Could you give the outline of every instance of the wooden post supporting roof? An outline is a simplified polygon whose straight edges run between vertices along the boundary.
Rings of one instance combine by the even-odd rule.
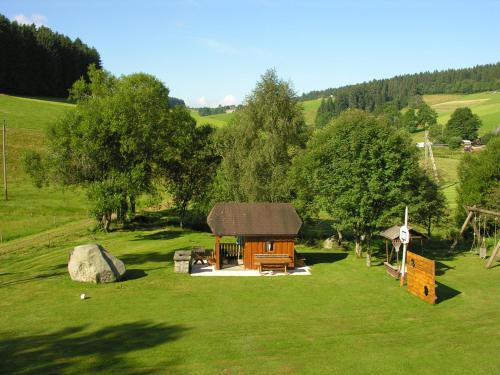
[[[215,253],[216,265],[216,269],[219,270],[221,269],[221,262],[220,245],[220,241],[221,237],[220,236],[216,236],[215,239]]]

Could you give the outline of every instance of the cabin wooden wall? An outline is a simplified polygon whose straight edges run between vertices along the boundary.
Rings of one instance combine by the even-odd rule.
[[[290,258],[290,268],[294,268],[294,239],[292,238],[249,237],[246,237],[244,247],[244,264],[245,268],[250,269],[254,269],[258,268],[254,264],[254,254],[287,254]],[[265,245],[266,241],[273,241],[273,251],[269,252],[265,251]]]

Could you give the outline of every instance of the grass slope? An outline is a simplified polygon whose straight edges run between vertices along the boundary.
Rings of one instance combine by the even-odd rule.
[[[41,100],[0,95],[0,122],[6,121],[7,129],[7,167],[9,198],[7,202],[3,199],[3,193],[0,200],[0,231],[3,241],[9,240],[46,230],[69,222],[87,217],[87,209],[85,197],[80,191],[68,190],[63,191],[59,188],[49,187],[38,189],[32,185],[22,168],[21,163],[22,154],[29,149],[41,152],[45,147],[45,134],[44,130],[66,112],[71,109],[72,105],[59,101]]]
[[[199,244],[211,248],[214,239],[207,233],[183,231],[174,227],[155,229],[139,228],[91,237],[74,226],[49,247],[35,238],[16,247],[16,240],[0,248],[0,358],[0,372],[12,374],[37,373],[119,373],[246,374],[264,373],[321,374],[343,373],[356,374],[401,372],[435,374],[493,374],[500,367],[500,361],[493,349],[500,346],[500,323],[497,317],[500,306],[498,295],[499,268],[485,270],[478,256],[466,254],[437,258],[440,303],[432,307],[411,295],[386,275],[382,266],[366,268],[364,262],[343,251],[327,252],[318,248],[300,247],[313,269],[311,277],[199,278],[173,273],[173,251]],[[104,285],[89,285],[71,281],[66,270],[68,255],[72,245],[97,241],[126,262],[128,270],[128,279],[119,283]],[[78,298],[83,291],[91,298],[82,301]]]
[[[200,116],[196,110],[190,110],[191,115],[196,121],[198,125],[209,124],[215,127],[221,127],[227,125],[235,113],[227,113],[215,115],[204,116]]]
[[[441,125],[446,123],[455,109],[461,107],[468,107],[482,119],[483,125],[479,130],[479,134],[483,135],[500,126],[500,93],[496,92],[486,92],[468,95],[425,95],[424,100],[436,110],[438,114],[438,121]],[[434,147],[433,150],[436,164],[440,178],[440,184],[447,199],[450,208],[456,209],[456,185],[458,181],[457,170],[458,165],[463,154],[463,150],[449,150],[445,148]],[[417,132],[412,135],[413,142],[423,142],[424,132]]]
[[[311,126],[314,125],[315,120],[317,111],[321,103],[321,99],[316,99],[312,100],[302,101],[301,103],[303,107],[305,120],[307,124]]]
[[[445,125],[454,110],[460,107],[469,107],[472,111],[480,117],[483,122],[482,126],[479,130],[479,134],[483,135],[491,131],[500,126],[500,92],[486,92],[467,95],[428,95],[424,96],[424,100],[436,110],[438,114],[438,122]]]

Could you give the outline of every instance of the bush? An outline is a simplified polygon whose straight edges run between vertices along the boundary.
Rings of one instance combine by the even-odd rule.
[[[453,136],[448,139],[448,144],[451,149],[457,149],[460,147],[462,142],[462,138],[458,136]]]
[[[45,170],[41,156],[41,155],[33,151],[26,151],[22,156],[21,160],[25,173],[29,176],[33,183],[37,188],[41,188],[42,186],[47,185],[47,180]]]

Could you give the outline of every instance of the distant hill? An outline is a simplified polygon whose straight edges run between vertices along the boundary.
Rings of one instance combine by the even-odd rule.
[[[335,88],[310,92],[302,95],[301,100],[308,100],[335,96],[335,115],[348,108],[358,108],[373,111],[387,102],[393,102],[400,108],[405,107],[413,96],[417,95],[440,94],[469,94],[479,92],[500,90],[500,63],[495,64],[479,65],[471,68],[457,69],[401,75],[386,79],[376,80]]]

